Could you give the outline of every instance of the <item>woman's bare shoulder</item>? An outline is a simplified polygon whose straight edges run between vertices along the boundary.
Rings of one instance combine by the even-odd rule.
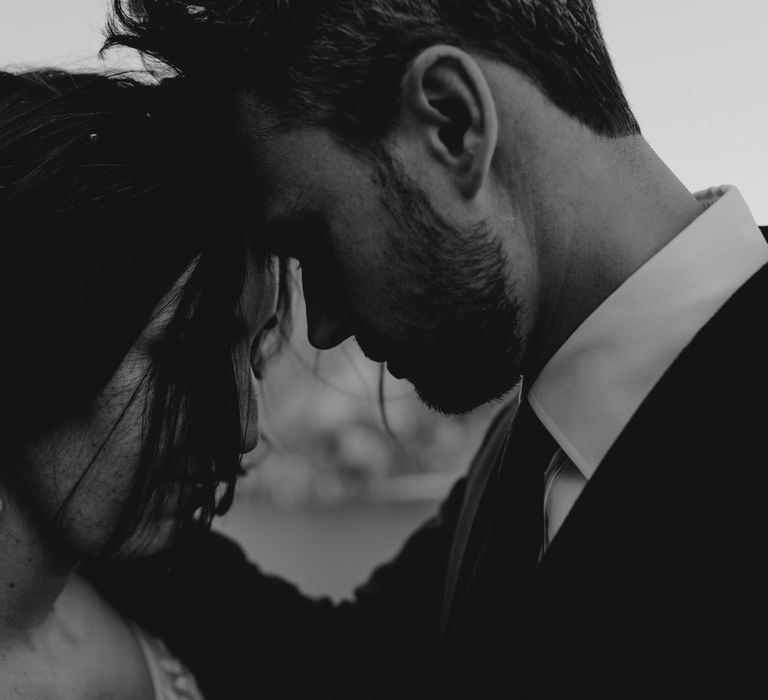
[[[11,647],[0,652],[0,697],[4,700],[87,700],[108,697],[118,700],[155,700],[153,683],[145,658],[129,624],[114,611],[88,584],[78,577],[73,577],[56,602],[49,620]]]

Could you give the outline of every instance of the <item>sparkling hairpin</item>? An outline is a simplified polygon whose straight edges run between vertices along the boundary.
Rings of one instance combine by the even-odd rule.
[[[207,11],[207,9],[205,6],[197,5],[187,5],[186,10],[187,14],[193,17],[198,18],[203,18]]]

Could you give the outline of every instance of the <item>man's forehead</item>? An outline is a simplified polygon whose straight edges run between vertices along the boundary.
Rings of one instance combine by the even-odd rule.
[[[246,146],[248,163],[247,176],[249,180],[248,186],[254,201],[259,203],[259,216],[263,222],[276,226],[283,226],[304,215],[305,211],[314,207],[321,201],[324,186],[322,170],[309,158],[304,158],[303,154],[291,148],[288,139],[278,136],[269,136],[257,142],[252,141]]]
[[[258,170],[276,172],[294,170],[310,173],[330,162],[334,162],[350,156],[330,131],[320,126],[306,125],[286,125],[285,118],[274,109],[250,92],[239,92],[235,100],[236,123],[240,138],[246,143],[254,165]]]
[[[254,138],[264,137],[274,132],[278,124],[278,116],[275,109],[265,100],[258,97],[252,89],[240,89],[233,96],[233,106],[236,128],[239,134]]]
[[[240,128],[256,198],[260,203],[260,217],[265,235],[274,240],[275,235],[304,233],[322,228],[323,220],[338,210],[344,210],[349,202],[361,196],[370,180],[367,164],[339,143],[329,130],[314,126],[300,126],[288,128],[279,119],[274,110],[262,104],[254,93],[244,92],[238,95],[236,105],[239,110]]]

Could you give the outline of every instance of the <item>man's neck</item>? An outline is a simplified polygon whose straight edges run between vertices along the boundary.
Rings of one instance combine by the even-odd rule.
[[[641,137],[604,140],[602,148],[580,149],[578,139],[565,160],[571,165],[563,169],[563,154],[558,154],[558,172],[545,169],[539,173],[547,178],[538,190],[543,193],[542,208],[551,213],[544,219],[548,224],[539,233],[541,292],[535,329],[526,355],[525,376],[530,383],[549,359],[581,323],[589,315],[630,276],[697,218],[704,208],[667,167]]]

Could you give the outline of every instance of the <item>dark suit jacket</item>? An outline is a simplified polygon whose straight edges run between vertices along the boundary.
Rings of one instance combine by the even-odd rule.
[[[209,698],[291,697],[644,698],[675,697],[765,697],[766,576],[763,570],[768,494],[765,405],[768,395],[768,337],[764,309],[768,302],[768,265],[742,287],[692,341],[646,399],[589,482],[535,573],[517,594],[492,601],[497,615],[481,634],[462,639],[452,620],[489,601],[473,599],[472,586],[456,589],[477,501],[515,409],[512,403],[499,413],[466,479],[459,480],[437,516],[414,534],[394,561],[377,570],[353,601],[338,606],[305,598],[291,585],[262,574],[233,544],[214,534],[202,534],[167,557],[121,566],[91,566],[87,575],[121,608],[163,637],[195,672]]]

